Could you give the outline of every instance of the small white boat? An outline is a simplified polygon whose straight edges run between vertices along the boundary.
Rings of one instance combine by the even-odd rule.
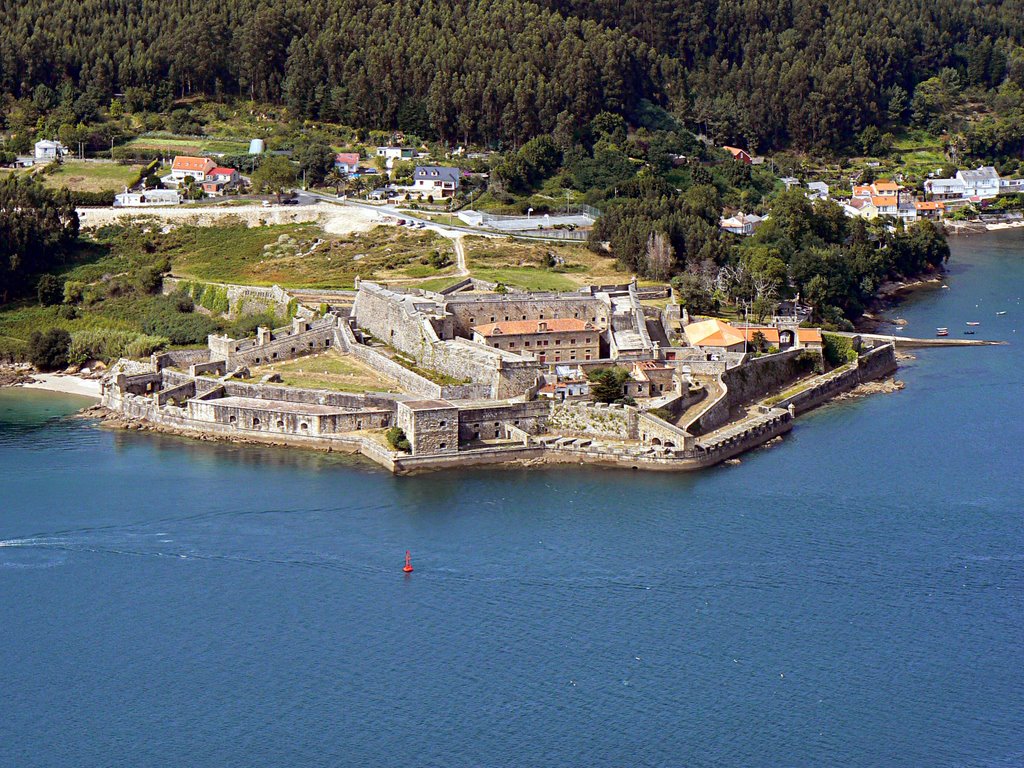
[[[966,325],[974,327],[975,326],[979,326],[980,324],[980,322],[966,322]]]
[[[999,311],[995,313],[998,316],[1002,316],[1007,314],[1007,311]]]

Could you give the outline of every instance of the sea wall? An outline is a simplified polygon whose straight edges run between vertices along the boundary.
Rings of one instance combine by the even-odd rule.
[[[750,403],[774,390],[784,386],[809,373],[820,358],[819,354],[810,350],[798,349],[752,359],[742,365],[729,369],[720,375],[719,380],[725,390],[695,419],[683,427],[692,434],[706,434],[729,422],[735,408]]]
[[[775,404],[778,408],[788,408],[792,406],[795,414],[799,415],[817,407],[828,400],[863,383],[894,374],[897,369],[894,345],[888,344],[873,349],[860,356],[854,366],[822,376],[810,387]]]

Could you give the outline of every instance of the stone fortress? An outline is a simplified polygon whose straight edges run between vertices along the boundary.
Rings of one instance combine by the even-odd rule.
[[[210,336],[207,349],[155,354],[148,363],[121,360],[103,383],[103,405],[118,419],[184,434],[358,452],[397,473],[473,465],[527,461],[598,463],[640,469],[689,470],[715,465],[789,431],[795,416],[863,382],[891,374],[896,366],[893,345],[860,346],[857,360],[824,374],[820,332],[798,328],[797,318],[777,318],[768,326],[738,329],[723,323],[691,341],[687,335],[688,316],[663,287],[593,286],[569,293],[497,293],[469,279],[441,293],[362,282],[347,304],[332,306],[322,316],[301,304],[290,325],[276,329],[260,328],[252,339]],[[327,351],[350,357],[396,385],[400,391],[353,393],[285,386],[268,378],[248,383],[249,368],[283,362]],[[630,371],[622,392],[630,405],[591,402],[586,373],[593,368],[623,367]],[[393,426],[403,430],[410,450],[395,450],[384,437]],[[779,340],[768,354],[754,354],[750,338]]]

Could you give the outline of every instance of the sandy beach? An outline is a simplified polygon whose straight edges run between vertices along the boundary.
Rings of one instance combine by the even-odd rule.
[[[76,376],[64,374],[50,374],[40,373],[32,375],[33,381],[19,385],[26,388],[38,389],[92,397],[99,399],[101,395],[100,380],[84,379]]]

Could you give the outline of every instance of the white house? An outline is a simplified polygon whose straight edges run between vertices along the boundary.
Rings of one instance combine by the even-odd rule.
[[[999,195],[1009,195],[1013,193],[1024,193],[1024,178],[999,178]]]
[[[807,190],[806,196],[813,200],[827,200],[829,197],[829,186],[823,182],[810,182],[806,184]]]
[[[762,217],[752,214],[745,214],[740,212],[729,218],[722,218],[720,221],[720,228],[727,232],[738,235],[752,235],[756,229],[765,219]]]
[[[181,198],[178,192],[174,190],[157,189],[137,192],[126,192],[116,195],[113,203],[114,207],[137,207],[154,206],[175,205],[180,204]]]
[[[460,169],[443,166],[419,166],[414,170],[412,192],[422,195],[430,195],[444,197],[452,197],[460,186]]]
[[[983,199],[996,197],[1000,190],[1000,177],[994,167],[988,166],[974,170],[960,171],[956,174],[965,184],[967,196],[972,197],[976,196]]]
[[[181,184],[187,177],[191,177],[196,183],[202,183],[218,167],[212,159],[205,157],[176,156],[173,162],[170,176],[172,183]]]
[[[46,140],[42,140],[35,143],[34,148],[34,158],[36,162],[47,162],[59,159],[68,154],[68,151],[60,141]]]
[[[382,146],[376,147],[376,156],[385,158],[386,163],[386,167],[390,170],[396,160],[402,160],[413,159],[416,155],[414,148]]]
[[[360,159],[360,155],[357,151],[352,153],[337,153],[335,157],[334,166],[338,171],[347,175],[356,173]]]
[[[930,179],[925,182],[925,191],[933,199],[947,200],[956,199],[990,199],[996,197],[1002,191],[1009,191],[1002,184],[998,173],[993,166],[984,166],[974,170],[958,171],[954,178],[936,179]]]

